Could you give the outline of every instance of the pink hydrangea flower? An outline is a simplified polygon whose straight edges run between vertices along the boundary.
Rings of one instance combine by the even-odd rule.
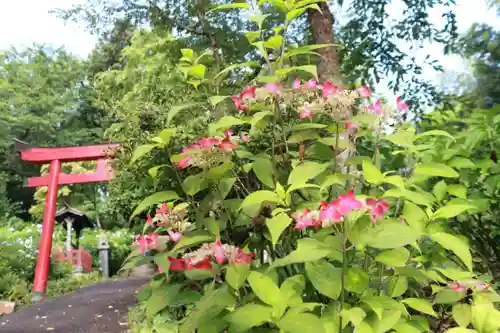
[[[456,281],[449,284],[448,283],[448,287],[452,290],[456,292],[460,292],[461,293],[466,291],[467,289],[466,285],[460,282],[460,281]]]
[[[150,226],[153,225],[153,220],[151,216],[150,215],[150,214],[147,215],[146,224]]]
[[[304,119],[307,118],[311,119],[313,115],[312,112],[311,106],[307,104],[303,105],[298,108],[300,112],[299,117],[300,119]]]
[[[327,203],[323,201],[322,203],[321,201],[321,207],[319,215],[319,217],[322,222],[326,222],[331,223],[339,222],[342,220],[342,216],[338,210],[335,201],[330,202],[332,203]]]
[[[190,166],[192,161],[193,157],[192,155],[188,155],[179,160],[177,164],[179,168],[184,169]]]
[[[366,199],[366,205],[368,206],[372,220],[374,223],[379,220],[383,218],[383,214],[387,212],[389,207],[388,203],[382,199],[379,199],[370,198]]]
[[[338,92],[339,91],[339,87],[333,84],[329,81],[326,81],[322,86],[322,94],[325,98],[329,96]]]
[[[280,94],[281,90],[281,86],[280,83],[269,83],[264,86],[264,87],[267,91],[273,94]]]
[[[363,208],[363,205],[361,201],[357,200],[354,194],[353,190],[350,190],[343,195],[339,195],[336,201],[334,202],[336,206],[339,213],[344,216],[351,212],[351,211],[355,209],[359,209]]]
[[[243,100],[248,99],[255,99],[256,97],[256,86],[249,86],[245,88],[244,88],[240,94],[239,98]]]
[[[216,241],[213,245],[213,253],[216,260],[218,264],[222,264],[225,260],[225,254],[224,250],[220,241]]]
[[[233,151],[239,146],[235,143],[231,142],[229,137],[227,135],[223,140],[222,139],[218,145],[218,149],[227,152]]]
[[[248,253],[243,251],[242,249],[238,248],[236,251],[236,253],[232,259],[231,262],[233,264],[251,264],[251,262],[254,256],[254,253],[248,252]]]
[[[305,86],[308,88],[317,88],[317,82],[314,78],[312,79],[311,79],[305,82],[304,85]]]
[[[296,78],[292,84],[292,88],[295,89],[300,89],[301,85],[301,82],[300,78]]]
[[[144,235],[139,235],[136,237],[135,244],[139,246],[141,254],[146,252],[150,249],[154,249],[158,247],[158,234],[156,233],[150,233],[152,234]]]
[[[366,86],[363,86],[357,89],[360,96],[360,97],[365,98],[366,98],[370,97],[371,93],[371,92],[370,88]]]
[[[170,241],[173,241],[171,242],[176,243],[182,238],[183,234],[180,232],[176,232],[172,230],[167,230],[167,232],[169,236]]]
[[[408,111],[409,107],[408,104],[403,101],[402,102],[400,97],[397,97],[397,101],[396,99],[397,104],[397,108],[399,112],[404,112]]]
[[[156,214],[167,214],[169,211],[168,205],[165,203],[163,203],[160,208],[156,210]]]
[[[313,227],[317,226],[319,221],[318,221],[316,213],[311,211],[311,210],[307,208],[302,212],[296,212],[292,214],[292,217],[296,220],[295,229],[299,230],[303,230],[309,227]]]
[[[249,140],[249,136],[247,135],[242,135],[241,138],[244,142],[248,142]]]
[[[232,96],[232,100],[234,104],[237,109],[245,112],[249,110],[249,108],[248,106],[244,104],[244,102],[242,98],[238,96]]]
[[[383,115],[382,107],[381,104],[380,100],[377,100],[375,104],[367,107],[367,109],[372,111],[376,113],[376,114],[380,116]]]

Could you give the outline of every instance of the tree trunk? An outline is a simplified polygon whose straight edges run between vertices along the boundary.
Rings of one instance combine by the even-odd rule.
[[[312,36],[314,44],[330,44],[335,43],[335,38],[333,30],[334,18],[327,3],[317,3],[321,11],[314,9],[308,9],[307,15],[307,19],[310,26]],[[319,73],[322,79],[326,80],[330,80],[335,84],[342,84],[342,79],[340,71],[340,56],[337,47],[324,47],[315,51],[320,54],[317,67]]]

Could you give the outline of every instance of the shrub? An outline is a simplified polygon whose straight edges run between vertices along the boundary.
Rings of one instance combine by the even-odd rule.
[[[170,149],[177,134],[176,128],[166,128],[147,145],[138,147],[133,157],[134,161],[156,148],[172,158],[169,167],[176,172],[178,191],[169,190],[157,192],[146,198],[135,208],[134,217],[159,204],[156,211],[147,215],[144,231],[135,241],[145,256],[138,258],[141,264],[152,258],[164,271],[139,296],[140,303],[133,318],[156,331],[191,332],[438,332],[448,329],[453,332],[493,332],[500,328],[500,314],[493,304],[499,299],[487,276],[478,279],[466,236],[454,233],[447,225],[448,221],[464,214],[475,214],[479,208],[471,201],[442,200],[428,184],[456,178],[465,167],[443,158],[443,151],[432,145],[436,137],[452,142],[455,138],[443,129],[417,133],[412,123],[405,123],[402,115],[408,112],[408,105],[398,98],[393,104],[375,100],[367,87],[340,88],[329,81],[318,82],[315,66],[286,67],[282,57],[310,53],[316,46],[305,46],[287,53],[284,39],[277,35],[273,40],[254,42],[270,67],[258,79],[263,84],[250,86],[233,96],[214,96],[209,99],[214,111],[222,109],[225,115],[208,126],[207,134],[175,155]],[[187,58],[183,64],[187,79],[200,71],[200,64]],[[311,75],[304,81],[289,76],[297,70]],[[302,9],[294,8],[288,14],[295,17]],[[273,64],[268,59],[281,59]],[[227,108],[226,99],[233,100]]]

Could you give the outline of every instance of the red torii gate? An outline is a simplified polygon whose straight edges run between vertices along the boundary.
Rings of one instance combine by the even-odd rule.
[[[43,300],[46,290],[52,244],[52,238],[54,227],[54,219],[56,211],[56,205],[59,185],[108,181],[114,178],[111,168],[107,164],[114,156],[110,151],[121,146],[118,144],[109,144],[75,147],[53,148],[33,148],[21,141],[16,140],[16,151],[20,152],[22,161],[31,162],[37,164],[50,164],[49,174],[43,176],[28,178],[24,185],[28,187],[34,187],[47,186],[48,190],[45,203],[41,236],[37,260],[34,282],[32,292],[32,297],[34,302]],[[77,161],[97,161],[97,167],[94,173],[78,174],[68,174],[61,172],[62,163],[67,162],[75,162]]]

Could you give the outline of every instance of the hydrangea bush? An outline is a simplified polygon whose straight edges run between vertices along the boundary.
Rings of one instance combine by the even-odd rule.
[[[429,143],[435,137],[452,140],[453,136],[440,129],[417,134],[412,124],[404,122],[402,115],[410,111],[408,105],[399,98],[392,103],[375,99],[367,86],[342,87],[319,78],[313,65],[291,67],[284,59],[322,46],[307,46],[291,50],[282,37],[292,20],[318,1],[271,1],[288,19],[268,40],[257,40],[268,34],[258,33],[252,41],[268,64],[267,72],[259,77],[256,83],[230,96],[213,96],[210,100],[211,108],[224,111],[224,116],[210,124],[204,136],[181,151],[171,151],[171,144],[176,138],[176,128],[167,128],[151,141],[153,146],[168,153],[180,189],[154,193],[135,208],[133,217],[149,210],[144,226],[144,233],[135,240],[143,255],[138,264],[153,260],[161,271],[139,296],[147,321],[142,326],[142,330],[162,332],[402,332],[496,332],[500,325],[500,313],[493,304],[500,300],[487,279],[478,278],[473,269],[473,261],[466,236],[449,233],[446,221],[462,214],[472,213],[478,208],[469,202],[443,202],[423,185],[426,181],[457,178],[461,168],[441,163],[438,156],[428,153]],[[196,61],[182,63],[187,80],[197,87],[207,80]],[[256,11],[252,17],[260,28],[265,17],[254,7],[238,4],[222,6]],[[138,147],[133,159],[138,160],[150,150]],[[303,79],[294,76],[301,72],[310,76]]]

